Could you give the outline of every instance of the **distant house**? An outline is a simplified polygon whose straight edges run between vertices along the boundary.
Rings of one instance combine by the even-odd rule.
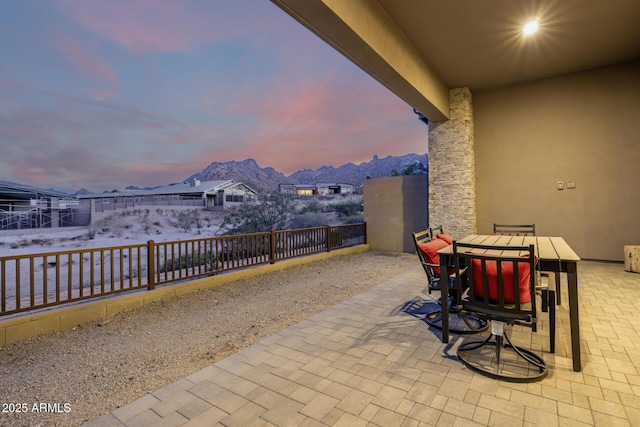
[[[351,194],[354,192],[354,188],[352,184],[329,183],[320,183],[316,184],[279,184],[279,191],[282,193],[297,196],[321,196],[332,195]]]
[[[68,193],[5,181],[0,181],[0,230],[10,230],[52,228],[87,225],[90,221],[90,211],[88,203],[83,204],[76,198]]]
[[[122,208],[138,206],[201,206],[208,210],[222,210],[226,207],[245,202],[253,202],[257,200],[257,192],[245,184],[231,180],[203,181],[193,179],[186,182],[171,184],[150,189],[142,189],[122,190],[105,193],[86,194],[78,197],[95,200],[95,212],[102,212]]]

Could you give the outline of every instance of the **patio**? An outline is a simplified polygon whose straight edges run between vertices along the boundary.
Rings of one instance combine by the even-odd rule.
[[[86,424],[90,426],[178,426],[313,425],[356,426],[465,425],[544,426],[565,425],[627,426],[640,425],[640,375],[634,363],[640,356],[636,343],[640,337],[640,326],[636,316],[640,299],[640,275],[625,272],[621,264],[582,261],[578,264],[583,363],[583,372],[573,372],[571,365],[568,313],[566,297],[558,311],[558,333],[555,356],[544,351],[543,356],[550,366],[550,375],[541,382],[528,384],[498,382],[463,369],[453,356],[460,339],[454,335],[448,345],[442,344],[438,331],[430,330],[419,313],[426,300],[435,300],[438,295],[426,295],[424,273],[419,264],[336,306],[299,323],[185,378],[153,392]],[[532,347],[547,344],[544,323],[541,332],[532,335]],[[518,331],[518,341],[528,338]],[[563,292],[566,296],[566,280],[563,276]]]

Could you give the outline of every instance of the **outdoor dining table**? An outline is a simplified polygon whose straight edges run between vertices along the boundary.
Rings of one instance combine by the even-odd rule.
[[[525,236],[489,235],[470,235],[457,242],[473,244],[496,246],[526,246],[534,243],[538,260],[539,270],[543,272],[553,272],[557,274],[566,272],[568,285],[568,296],[571,336],[571,347],[573,363],[573,370],[577,372],[581,371],[580,332],[579,327],[578,296],[577,264],[580,258],[566,242],[562,237]],[[449,245],[437,252],[440,256],[441,288],[441,301],[442,307],[447,307],[448,301],[448,271],[447,266],[453,252],[453,245]],[[448,316],[442,316],[442,343],[449,343]]]

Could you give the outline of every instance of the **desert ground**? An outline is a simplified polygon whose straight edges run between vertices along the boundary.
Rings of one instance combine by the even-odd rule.
[[[0,231],[0,257],[7,256],[87,248],[94,248],[135,244],[153,240],[159,242],[185,240],[219,235],[225,212],[206,211],[201,208],[145,207],[138,207],[103,213],[91,226],[66,229],[54,229],[7,231]],[[318,201],[319,206],[326,208],[328,205],[351,201],[362,202],[362,196],[350,196]],[[340,220],[334,212],[325,212],[321,214],[328,225],[340,224]],[[181,219],[181,213],[190,212],[195,219],[187,229]],[[299,210],[312,201],[301,199],[295,202],[295,209]]]
[[[268,336],[346,299],[398,273],[419,265],[416,255],[366,252],[352,255],[344,255],[226,284],[169,300],[163,300],[142,308],[121,313],[112,318],[89,322],[71,329],[39,336],[0,347],[0,402],[68,404],[69,412],[57,414],[47,413],[0,414],[0,425],[43,426],[75,426],[100,416],[165,385],[182,378]],[[137,222],[125,216],[116,225],[109,223],[106,230],[97,231],[93,239],[88,238],[88,230],[78,230],[66,235],[57,233],[7,238],[0,248],[1,254],[34,249],[58,250],[62,246],[71,248],[77,245],[113,245],[121,241],[129,242],[149,236],[143,226],[139,231]],[[188,238],[188,234],[167,223],[159,226],[160,234],[153,234],[154,239]],[[209,223],[198,230],[202,233],[215,233],[213,217]],[[11,242],[18,243],[19,247],[12,249]],[[25,244],[35,239],[39,243]]]
[[[229,211],[207,211],[201,208],[159,207],[146,207],[142,206],[97,214],[89,227],[78,227],[54,229],[0,231],[0,257],[41,254],[56,252],[146,244],[150,239],[156,242],[180,241],[218,236],[226,230],[222,222]],[[20,299],[22,308],[32,305],[30,299],[35,298],[35,304],[40,304],[46,294],[54,296],[57,291],[66,292],[67,274],[74,274],[72,294],[76,298],[84,288],[100,287],[103,279],[112,285],[114,278],[118,282],[124,273],[128,278],[130,271],[120,273],[118,262],[110,266],[110,256],[119,257],[123,250],[114,252],[107,251],[102,255],[96,253],[96,260],[88,253],[61,256],[58,260],[53,256],[37,256],[31,261],[25,258],[18,263],[10,261],[3,265],[2,273],[5,281],[3,291],[7,301],[6,310],[12,310],[16,304],[16,282],[20,283]],[[328,209],[328,205],[354,201],[361,203],[361,196],[338,197],[331,199],[300,199],[295,201],[291,217],[295,217],[312,203],[318,208],[326,211],[316,213],[314,218],[322,220],[322,224],[336,225],[342,222],[335,212]],[[92,277],[85,274],[81,284],[77,279],[79,267],[88,273],[93,268]],[[130,275],[133,279],[145,276],[146,272],[134,270]],[[106,280],[101,271],[103,265],[97,257],[105,256]],[[61,285],[55,285],[57,276]],[[69,298],[64,294],[61,299]]]

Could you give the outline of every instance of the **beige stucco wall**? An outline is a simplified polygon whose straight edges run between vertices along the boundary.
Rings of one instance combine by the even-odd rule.
[[[364,216],[367,226],[367,242],[372,250],[413,253],[415,252],[412,233],[423,230],[427,227],[427,175],[414,175],[410,176],[398,176],[364,180],[363,188]]]
[[[537,234],[563,236],[582,258],[623,261],[623,245],[640,244],[640,60],[629,63],[498,90],[473,93],[475,137],[477,228],[480,233],[490,233],[493,222],[514,223],[535,223]],[[561,191],[556,189],[556,181],[564,181],[565,189]],[[566,189],[567,182],[575,182],[575,189]]]

